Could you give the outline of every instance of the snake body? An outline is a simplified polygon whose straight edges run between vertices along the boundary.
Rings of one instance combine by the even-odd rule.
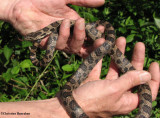
[[[99,60],[103,58],[103,56],[107,55],[107,54],[111,56],[117,66],[121,71],[122,73],[126,73],[126,72],[131,70],[135,70],[135,69],[129,61],[122,53],[117,47],[115,44],[115,32],[113,27],[109,22],[98,21],[100,22],[91,23],[87,23],[85,24],[87,36],[95,40],[105,36],[106,32],[107,36],[106,37],[106,41],[98,48],[92,52],[91,53],[84,61],[80,66],[79,68],[64,86],[61,91],[60,97],[63,105],[66,110],[70,116],[72,118],[89,118],[81,108],[75,100],[72,95],[72,91],[78,87],[79,87],[82,82],[86,79],[88,75],[96,64],[97,64]],[[54,49],[55,51],[56,42],[58,37],[58,33],[57,31],[62,21],[57,21],[40,30],[33,32],[29,34],[24,37],[25,40],[29,40],[33,42],[33,46],[30,49],[31,54],[30,57],[33,64],[37,66],[46,66],[50,61],[53,55]],[[152,99],[151,92],[150,88],[148,84],[142,84],[137,87],[140,100],[139,101],[139,110],[137,116],[136,114],[136,118],[149,118],[151,114],[152,106]],[[39,45],[42,39],[47,36],[49,36],[46,54],[41,62],[36,58],[36,52]],[[95,28],[100,24],[105,27],[105,34],[104,32],[103,34]],[[75,22],[76,21],[71,21],[71,26],[73,26]]]

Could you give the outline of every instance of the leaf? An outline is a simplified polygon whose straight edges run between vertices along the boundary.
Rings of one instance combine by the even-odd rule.
[[[45,94],[41,92],[40,91],[39,96],[41,99],[46,99],[47,98]]]
[[[17,100],[18,100],[19,96],[18,94],[14,96],[11,95],[10,97],[11,97],[8,102],[13,102]]]
[[[34,65],[32,64],[31,60],[27,59],[23,61],[20,63],[20,66],[22,69],[29,68]]]
[[[110,14],[109,8],[105,8],[103,11],[103,14],[106,15]]]
[[[127,38],[127,43],[129,43],[133,41],[134,39],[135,34],[130,34],[132,35],[128,35]]]
[[[18,74],[20,70],[20,67],[18,66],[16,66],[12,68],[11,73],[14,74]]]
[[[13,66],[15,66],[19,65],[19,62],[15,59],[13,59],[12,62]]]
[[[152,103],[152,107],[155,107],[157,105],[157,101],[153,101]]]
[[[0,102],[8,102],[9,98],[8,100],[8,94],[7,96],[4,92],[4,94],[0,94]]]
[[[28,82],[28,78],[24,76],[25,77],[20,77],[16,78],[16,80],[23,83],[27,85],[29,85]],[[20,84],[19,82],[18,84]]]
[[[126,20],[125,24],[128,25],[134,25],[133,19],[131,19],[130,15]]]
[[[76,61],[73,66],[75,72],[79,67],[81,65],[78,63],[76,62],[78,61]]]
[[[2,74],[2,76],[5,80],[7,83],[13,76],[11,72],[11,68],[8,68],[7,72]]]
[[[142,33],[143,32],[147,29],[143,27],[141,29]]]
[[[118,29],[121,33],[125,34],[127,31],[125,27],[119,27],[119,29]]]
[[[160,44],[160,39],[157,39],[157,43]]]
[[[19,90],[16,89],[21,96],[26,96],[28,93],[27,89],[23,89]]]
[[[20,55],[21,53],[21,51],[19,50],[15,50],[15,55]]]
[[[4,53],[3,52],[2,48],[1,50],[0,48],[0,54]]]
[[[5,45],[4,48],[3,53],[7,61],[8,61],[12,54],[13,50],[10,48],[6,46],[8,45]]]
[[[27,47],[32,46],[32,42],[28,41],[24,41],[26,40],[22,41],[22,48],[26,48]]]
[[[65,79],[70,77],[71,76],[73,75],[71,74],[63,74],[62,80],[63,79]]]
[[[126,20],[125,24],[128,25],[131,19],[130,15]]]
[[[127,46],[126,49],[127,52],[131,50],[131,48]]]
[[[79,12],[80,7],[75,5],[71,5],[72,8],[77,12]]]
[[[145,23],[145,20],[140,19],[138,21],[141,28]]]
[[[160,18],[156,18],[156,16],[154,19],[156,25],[160,30]]]
[[[42,85],[41,87],[44,89],[42,90],[44,90],[48,93],[49,93],[46,87]]]
[[[87,19],[88,19],[92,22],[93,22],[97,19],[94,17],[95,16],[87,12],[82,12],[86,20]]]
[[[62,67],[63,71],[72,72],[74,69],[72,65],[67,64],[63,66]]]
[[[55,62],[58,67],[59,70],[60,68],[60,66],[58,58],[56,56],[55,61]]]

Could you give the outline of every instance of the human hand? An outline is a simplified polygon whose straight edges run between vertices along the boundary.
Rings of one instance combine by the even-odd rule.
[[[80,17],[74,10],[67,6],[68,4],[72,4],[81,6],[92,7],[96,7],[100,6],[104,4],[104,0],[91,0],[93,1],[87,0],[83,1],[79,0],[50,0],[44,0],[46,1],[40,0],[15,0],[11,1],[7,0],[9,3],[9,5],[7,5],[7,11],[3,14],[5,15],[3,19],[9,21],[21,34],[25,35],[43,28],[51,23],[56,21],[65,19],[60,28],[59,36],[58,39],[56,47],[57,49],[72,53],[75,53],[81,56],[89,54],[88,50],[93,49],[94,49],[99,46],[105,41],[101,39],[100,39],[96,41],[94,45],[88,49],[89,48],[85,48],[82,46],[85,38],[85,36],[84,19],[80,18]],[[69,37],[70,35],[70,28],[69,19],[76,20],[76,23],[74,28],[73,35],[70,39]],[[41,46],[44,48],[47,41],[47,37],[41,42]]]
[[[73,95],[75,99],[82,108],[86,113],[88,116],[93,118],[96,117],[109,117],[113,115],[126,114],[137,108],[139,100],[138,95],[137,93],[131,93],[130,89],[138,85],[148,82],[152,92],[152,100],[155,100],[157,95],[159,86],[160,78],[160,69],[158,63],[155,62],[150,65],[149,69],[149,73],[146,71],[142,71],[144,62],[145,52],[145,47],[143,43],[137,43],[135,46],[133,55],[131,64],[132,62],[133,66],[138,70],[128,72],[125,74],[119,77],[119,72],[117,68],[113,62],[111,62],[109,70],[105,80],[100,80],[100,75],[102,62],[99,62],[91,72],[88,77],[87,79],[80,87],[73,91]],[[125,40],[122,36],[121,38],[118,38],[116,44],[123,53],[125,49]]]

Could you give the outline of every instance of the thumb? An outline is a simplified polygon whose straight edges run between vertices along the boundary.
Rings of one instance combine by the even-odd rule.
[[[130,71],[123,75],[118,79],[115,81],[115,85],[116,83],[118,88],[117,89],[124,93],[125,92],[138,85],[146,83],[150,80],[151,80],[151,75],[150,73],[146,71],[142,71],[134,70],[135,71]]]
[[[71,4],[80,6],[91,7],[96,7],[100,6],[104,4],[105,0],[67,0],[67,4]]]
[[[101,59],[92,70],[89,74],[88,77],[88,81],[99,80],[101,72],[102,63],[102,59]]]

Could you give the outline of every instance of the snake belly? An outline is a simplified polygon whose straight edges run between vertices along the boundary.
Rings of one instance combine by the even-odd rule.
[[[126,73],[128,71],[135,70],[135,69],[129,61],[117,47],[115,44],[115,31],[113,27],[109,22],[105,21],[98,21],[100,22],[90,23],[86,23],[85,26],[87,36],[94,40],[98,39],[105,36],[106,33],[106,41],[99,47],[92,52],[90,54],[83,62],[78,69],[68,81],[64,86],[61,91],[60,97],[60,101],[61,101],[68,114],[69,114],[71,118],[90,118],[87,115],[81,108],[75,100],[73,96],[72,95],[72,91],[80,86],[81,83],[86,79],[88,75],[97,63],[106,55],[110,55],[119,69],[120,69],[122,73]],[[34,46],[30,47],[30,58],[33,64],[37,66],[46,66],[50,61],[53,56],[53,53],[55,49],[57,38],[58,40],[58,32],[60,25],[62,21],[63,20],[52,23],[43,29],[33,32],[29,34],[24,37],[25,40],[33,41],[33,45]],[[149,83],[145,84],[144,84],[137,86],[139,97],[139,110],[137,116],[136,114],[136,118],[149,118],[151,114],[152,108],[152,97],[150,88],[148,84]],[[37,49],[39,46],[42,39],[47,36],[49,36],[48,40],[47,45],[46,53],[42,61],[39,61],[36,57],[36,53]],[[105,31],[103,34],[95,28],[99,25],[99,24],[104,26],[105,27]],[[76,21],[71,21],[71,26],[73,26],[75,22]]]

